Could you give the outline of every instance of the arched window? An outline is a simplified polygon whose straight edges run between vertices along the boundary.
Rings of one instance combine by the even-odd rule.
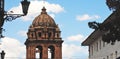
[[[36,59],[42,59],[42,49],[43,51],[42,46],[37,46],[36,49]]]
[[[49,46],[48,49],[48,59],[54,59],[54,54],[55,54],[54,50],[55,50],[54,46]]]
[[[40,33],[39,31],[38,36],[41,37],[42,35],[41,31]]]
[[[59,37],[59,33],[57,33],[57,37]]]
[[[51,37],[51,34],[53,33],[49,32],[48,35],[48,39],[52,38]]]
[[[49,47],[48,50],[48,59],[51,59],[51,52]]]
[[[117,58],[117,56],[118,52],[116,50],[115,52],[115,58]]]
[[[36,48],[36,59],[39,58],[39,54],[40,56],[39,51],[39,50],[40,49]]]
[[[31,33],[31,37],[33,38],[33,33]]]

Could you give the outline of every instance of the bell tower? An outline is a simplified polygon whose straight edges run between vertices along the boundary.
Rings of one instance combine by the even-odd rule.
[[[26,41],[25,40],[26,50],[26,59],[50,59],[48,58],[53,59],[62,59],[62,45],[63,41],[61,37],[61,32],[58,26],[55,22],[54,19],[47,14],[45,6],[44,8],[43,6],[41,14],[36,17],[33,21],[28,30],[27,35],[28,37]]]

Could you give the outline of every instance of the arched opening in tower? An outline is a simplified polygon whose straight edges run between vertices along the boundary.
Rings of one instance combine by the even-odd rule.
[[[36,49],[36,59],[42,59],[42,49],[43,51],[42,46],[37,46]]]
[[[52,38],[51,37],[51,34],[53,33],[49,32],[48,35],[48,39]]]
[[[42,33],[40,31],[38,34],[40,38],[42,37]]]
[[[55,50],[54,46],[49,46],[48,49],[48,59],[54,59],[55,54],[54,50]]]

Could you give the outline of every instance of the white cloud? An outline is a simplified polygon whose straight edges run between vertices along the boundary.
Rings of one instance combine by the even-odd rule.
[[[82,35],[80,34],[76,34],[78,35],[74,35],[66,38],[70,41],[77,41],[81,42],[86,38]]]
[[[48,14],[54,19],[55,18],[55,14]]]
[[[26,37],[27,37],[27,31],[19,31],[18,34],[19,35]]]
[[[80,21],[89,20],[95,20],[100,18],[100,16],[98,15],[93,15],[83,14],[85,15],[80,15],[76,16],[76,19]]]
[[[88,50],[87,47],[82,47],[78,45],[75,45],[75,44],[66,44],[66,43],[63,43],[63,47],[62,48],[63,48],[62,54],[63,53],[63,58],[76,58],[76,57],[79,57],[81,59],[81,58],[86,58],[84,57],[85,55],[84,54],[86,54],[87,55]],[[80,57],[80,56],[83,56],[83,57]],[[79,56],[77,54],[79,54]],[[81,54],[82,53],[82,54]],[[76,55],[77,55],[77,56]]]
[[[65,42],[64,42],[62,47],[63,50],[62,50],[63,59],[65,59],[65,58],[70,59],[71,57],[72,59],[78,58],[78,59],[86,59],[88,57],[87,55],[88,55],[88,48],[87,47],[85,47],[75,44],[75,41],[79,41],[78,39],[82,39],[80,40],[79,44],[81,44],[81,42],[83,40],[82,38],[85,37],[79,34],[78,35],[70,36],[70,37],[66,38],[67,40],[65,40]],[[25,58],[26,55],[26,48],[25,48],[25,45],[23,45],[24,44],[16,39],[13,38],[9,38],[9,37],[2,38],[2,40],[1,40],[1,46],[0,47],[1,47],[1,50],[4,50],[6,54],[5,56],[10,58],[11,56],[16,58],[17,57],[18,58],[18,57]],[[66,41],[74,41],[74,43],[66,43]],[[74,41],[74,39],[76,40]],[[73,39],[73,40],[70,40]],[[75,38],[75,37],[77,37]],[[81,53],[83,53],[81,54]],[[13,58],[12,59],[13,59]]]
[[[26,55],[25,50],[26,49],[24,45],[16,39],[7,37],[3,38],[1,40],[1,48],[0,46],[1,50],[4,50],[6,54],[5,55],[6,58],[12,59],[16,58],[17,59],[18,57],[23,58],[24,57],[25,59],[25,53]]]
[[[67,37],[68,38],[64,39],[65,41],[63,43],[63,48],[62,46],[63,50],[62,53],[63,51],[63,58],[67,58],[68,59],[68,58],[77,59],[78,58],[79,59],[83,59],[87,58],[88,52],[88,48],[86,47],[80,46],[81,43],[85,38],[86,37],[80,34],[76,34],[78,35],[74,35]],[[65,43],[68,42],[69,42],[70,40],[70,43]],[[77,43],[77,44],[76,45],[76,43]],[[78,44],[80,45],[77,45]],[[81,53],[82,53],[82,54],[81,55]],[[76,57],[76,55],[77,55],[77,56]]]
[[[64,8],[62,7],[58,4],[50,3],[45,1],[45,3],[42,1],[35,0],[33,1],[29,1],[31,2],[29,8],[29,10],[27,16],[21,18],[25,21],[33,20],[36,16],[40,14],[41,10],[43,7],[44,5],[46,8],[48,13],[56,14],[64,11]],[[15,7],[14,6],[11,10],[15,12],[13,13],[18,13],[16,14],[21,13],[22,13],[21,9],[22,11],[22,8],[20,4],[19,6]],[[55,15],[54,16],[55,18]]]

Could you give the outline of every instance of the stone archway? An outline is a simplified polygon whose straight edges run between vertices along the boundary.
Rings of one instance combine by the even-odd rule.
[[[55,58],[55,47],[51,45],[52,46],[48,46],[48,58],[53,59]]]
[[[42,59],[42,50],[43,50],[42,46],[37,46],[35,52],[36,50],[35,56],[36,54],[36,59]]]

